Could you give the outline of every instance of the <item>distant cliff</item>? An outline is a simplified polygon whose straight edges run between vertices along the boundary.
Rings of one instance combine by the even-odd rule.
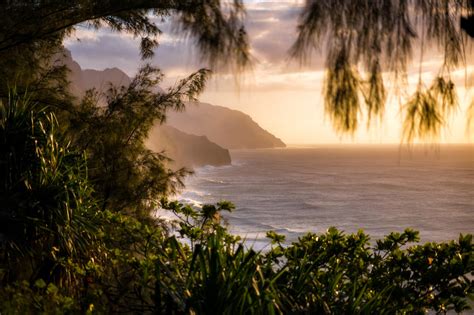
[[[151,130],[147,144],[150,149],[156,152],[164,151],[166,155],[171,157],[174,161],[171,166],[172,168],[189,167],[197,167],[207,165],[219,166],[231,164],[231,158],[228,150],[223,148],[216,144],[208,140],[206,136],[198,136],[185,133],[173,127],[164,125],[165,126],[156,126]]]
[[[165,150],[170,158],[175,159],[174,168],[183,166],[194,167],[209,165],[217,166],[231,163],[228,149],[246,149],[284,147],[286,145],[282,141],[263,129],[247,115],[241,112],[223,107],[202,103],[188,103],[185,112],[167,112],[168,122],[165,126],[156,125],[151,132],[147,143],[150,149],[157,151]],[[74,61],[69,51],[65,49],[64,56],[59,57],[64,64],[71,70],[69,77],[72,92],[78,97],[82,97],[87,89],[95,88],[100,91],[106,91],[111,85],[120,86],[128,86],[132,80],[121,70],[116,68],[101,70],[82,69],[78,63]]]
[[[205,135],[213,142],[223,147],[230,149],[247,149],[268,148],[285,147],[286,145],[281,140],[262,128],[249,116],[239,111],[220,106],[203,103],[188,103],[185,112],[172,112],[167,115],[167,123],[172,126],[187,133],[198,135]]]
[[[229,151],[208,140],[205,136],[196,136],[182,132],[177,129],[170,126],[161,126],[157,125],[151,131],[146,144],[152,150],[158,152],[165,151],[167,156],[171,158],[173,161],[170,167],[176,169],[182,167],[197,167],[207,165],[219,166],[230,164],[231,162]],[[65,50],[63,55],[56,57],[71,70],[68,77],[71,84],[71,92],[78,97],[82,97],[86,90],[94,88],[100,91],[106,91],[111,85],[120,86],[128,86],[131,80],[124,72],[117,68],[101,70],[82,69],[78,63],[74,61],[69,51]]]
[[[100,91],[105,92],[111,85],[118,86],[127,86],[130,84],[131,80],[125,72],[117,68],[109,68],[102,70],[82,69],[78,63],[74,61],[69,51],[65,49],[64,56],[59,57],[64,64],[70,69],[69,77],[68,78],[71,84],[71,89],[74,95],[81,97],[85,91],[94,88]]]

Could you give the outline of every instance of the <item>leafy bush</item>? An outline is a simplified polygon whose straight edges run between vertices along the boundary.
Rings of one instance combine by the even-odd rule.
[[[267,234],[273,245],[267,252],[256,252],[251,249],[246,250],[240,240],[228,234],[215,218],[213,211],[232,210],[232,206],[223,202],[216,206],[208,205],[197,211],[188,206],[174,202],[170,203],[164,202],[163,206],[179,215],[179,232],[191,242],[192,256],[185,265],[189,267],[186,281],[189,298],[185,301],[188,311],[203,314],[215,312],[224,313],[273,313],[360,314],[424,313],[430,309],[442,314],[451,309],[460,312],[469,308],[467,301],[473,295],[474,256],[472,235],[460,236],[458,242],[418,244],[418,232],[407,229],[402,233],[393,233],[371,245],[369,236],[360,231],[355,234],[347,235],[332,227],[327,233],[320,235],[309,233],[290,245],[283,245],[284,236],[271,232]]]
[[[66,295],[55,285],[51,283],[47,284],[42,279],[38,279],[33,285],[26,281],[17,282],[0,290],[0,295],[1,301],[0,306],[3,314],[42,314],[46,315],[53,314],[57,315],[75,313],[79,313],[80,310],[75,299]]]
[[[47,112],[37,104],[30,102],[27,96],[12,94],[6,103],[0,102],[0,233],[1,238],[0,265],[0,282],[27,279],[49,278],[72,287],[75,280],[67,265],[81,261],[87,261],[89,256],[95,254],[90,251],[95,238],[95,222],[96,208],[87,179],[87,169],[85,156],[71,149],[58,132],[58,123],[54,115]]]
[[[474,292],[473,282],[467,277],[474,272],[474,255],[471,235],[460,236],[458,242],[442,243],[428,243],[424,245],[410,244],[418,241],[418,233],[409,229],[402,233],[392,233],[374,245],[370,245],[368,236],[361,231],[351,235],[346,235],[332,227],[324,235],[308,234],[286,248],[280,250],[285,262],[281,267],[286,270],[280,278],[280,291],[284,297],[284,309],[308,313],[347,314],[388,313],[423,313],[429,309],[443,314],[448,308],[459,312],[468,308],[466,298]]]
[[[286,313],[319,314],[421,314],[431,310],[442,314],[451,309],[458,312],[468,309],[468,299],[473,293],[472,277],[474,264],[472,236],[460,236],[459,240],[446,243],[417,244],[418,233],[410,230],[400,233],[393,233],[372,245],[364,232],[347,235],[333,228],[320,235],[309,233],[290,245],[283,245],[283,236],[270,231],[268,235],[273,245],[268,251],[258,252],[246,248],[240,239],[229,234],[215,217],[211,220],[204,208],[227,209],[229,204],[209,205],[198,210],[175,202],[163,201],[163,206],[179,213],[187,213],[176,222],[175,231],[164,228],[162,223],[141,222],[130,216],[106,211],[101,214],[102,225],[98,231],[99,246],[95,249],[102,254],[96,260],[74,270],[85,282],[80,294],[74,297],[75,305],[81,305],[82,312],[92,309],[98,313],[117,313],[210,314],[257,313],[280,314]],[[6,313],[16,305],[10,298],[24,300],[25,287],[14,285],[0,291],[0,308]],[[58,310],[67,306],[68,295],[58,295],[57,300],[36,299],[28,308],[42,309],[56,305]],[[33,285],[33,292],[41,292]]]
[[[85,155],[73,149],[59,130],[55,116],[23,96],[13,94],[7,103],[0,103],[0,313],[5,314],[123,313],[136,314],[231,314],[235,313],[264,314],[424,314],[428,309],[442,314],[450,310],[460,312],[469,308],[468,301],[473,296],[474,256],[472,235],[461,235],[456,242],[419,244],[418,232],[410,230],[392,234],[373,243],[363,231],[348,235],[333,228],[320,235],[308,233],[291,244],[284,244],[284,236],[271,231],[267,235],[272,246],[266,251],[259,252],[247,247],[240,238],[229,234],[222,223],[221,212],[234,210],[234,204],[225,201],[196,208],[163,198],[158,204],[176,215],[176,220],[170,223],[144,215],[142,211],[113,211],[98,205],[105,200],[93,193]],[[137,154],[141,153],[141,135],[136,141]],[[128,162],[132,155],[121,156]],[[147,178],[148,168],[140,177]]]

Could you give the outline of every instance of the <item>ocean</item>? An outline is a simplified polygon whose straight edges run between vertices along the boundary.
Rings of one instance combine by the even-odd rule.
[[[474,145],[442,145],[438,147],[415,147],[410,150],[396,146],[337,146],[299,147],[282,149],[240,150],[231,151],[233,165],[221,167],[204,167],[196,170],[194,175],[187,179],[186,188],[178,198],[183,202],[199,205],[226,200],[231,201],[237,206],[235,211],[223,215],[231,232],[243,236],[248,244],[263,248],[268,242],[265,238],[266,231],[272,230],[286,235],[289,243],[306,232],[324,233],[331,225],[350,234],[362,229],[375,240],[393,231],[403,231],[406,227],[420,231],[421,241],[445,241],[458,238],[459,233],[474,233]]]

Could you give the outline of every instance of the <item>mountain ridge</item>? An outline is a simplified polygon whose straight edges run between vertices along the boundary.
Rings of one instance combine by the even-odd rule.
[[[282,147],[286,146],[281,140],[262,128],[247,114],[240,111],[222,106],[198,102],[188,102],[185,111],[181,112],[167,111],[167,123],[163,125],[155,125],[150,132],[147,142],[149,148],[158,152],[165,151],[174,162],[172,168],[183,167],[197,167],[207,165],[219,166],[232,163],[228,149],[248,149]],[[128,86],[131,82],[131,78],[124,72],[116,67],[101,70],[89,69],[83,69],[73,58],[71,52],[65,49],[63,55],[57,58],[70,69],[69,78],[72,93],[78,97],[82,97],[86,90],[94,88],[104,92],[112,85],[119,86]],[[196,111],[196,107],[200,107],[202,109]]]
[[[198,135],[205,135],[213,142],[228,149],[253,149],[270,148],[287,147],[283,141],[264,129],[253,120],[251,116],[238,110],[232,109],[222,106],[201,102],[187,102],[186,111],[180,112],[170,112],[167,116],[167,123],[187,133]]]
[[[173,168],[189,167],[194,168],[208,165],[217,166],[222,166],[231,164],[231,157],[229,151],[212,142],[205,136],[199,136],[188,134],[180,130],[168,125],[154,125],[146,142],[146,146],[150,149],[156,152],[162,152],[173,159]]]

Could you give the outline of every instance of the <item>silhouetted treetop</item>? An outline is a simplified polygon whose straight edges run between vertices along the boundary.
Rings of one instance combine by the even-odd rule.
[[[61,39],[73,30],[74,26],[81,24],[98,28],[106,25],[116,31],[129,33],[141,39],[141,52],[143,57],[150,57],[153,53],[152,49],[158,45],[157,37],[161,32],[156,22],[173,16],[183,35],[191,35],[196,41],[202,58],[206,59],[213,66],[223,61],[228,65],[232,61],[236,67],[243,67],[250,61],[247,46],[247,35],[243,26],[244,7],[241,0],[235,0],[223,3],[219,0],[100,0],[75,0],[71,1],[61,0],[8,0],[3,2],[0,14],[2,22],[0,26],[0,53],[25,44],[30,44],[39,40],[49,40],[53,37]]]

